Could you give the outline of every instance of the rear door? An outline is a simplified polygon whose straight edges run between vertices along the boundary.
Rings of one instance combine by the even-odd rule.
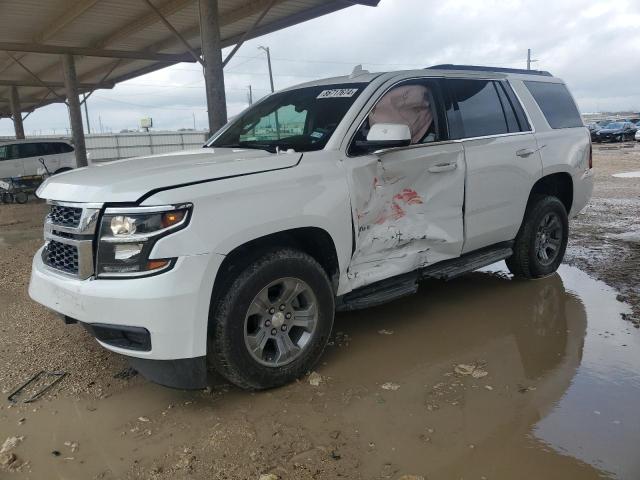
[[[6,144],[0,146],[0,179],[23,176],[24,172],[23,164],[19,157],[18,146],[15,144]]]
[[[38,158],[42,158],[42,151],[41,144],[36,142],[31,143],[22,143],[18,144],[18,150],[23,166],[24,175],[28,176],[37,174],[38,168],[41,165]]]
[[[352,142],[343,165],[347,166],[354,222],[355,238],[354,253],[347,273],[353,289],[384,279],[416,270],[430,264],[460,256],[463,239],[463,205],[465,166],[463,147],[460,143],[448,140],[439,82],[432,80],[413,80],[395,85],[378,98],[377,102],[370,106]],[[376,153],[362,153],[357,150],[357,139],[364,139],[372,123],[401,123],[409,125],[413,138],[411,146],[391,149]]]
[[[523,109],[508,82],[504,81],[475,79],[444,79],[450,99],[447,116],[453,137],[460,140],[463,145],[467,171],[465,190],[465,239],[463,253],[515,238],[522,221],[531,188],[541,175],[542,165],[537,143]]]

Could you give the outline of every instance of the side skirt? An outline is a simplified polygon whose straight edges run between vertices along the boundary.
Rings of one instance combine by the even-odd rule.
[[[513,253],[513,241],[496,244],[473,252],[465,254],[458,258],[443,261],[409,273],[386,279],[358,289],[336,298],[336,311],[352,311],[376,306],[413,294],[417,292],[420,279],[431,279],[450,280],[464,274],[510,257]]]

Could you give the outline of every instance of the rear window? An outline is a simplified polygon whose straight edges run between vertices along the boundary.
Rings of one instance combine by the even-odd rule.
[[[551,128],[556,129],[578,127],[582,127],[583,123],[579,112],[573,99],[564,84],[532,81],[524,81],[527,87],[539,106]]]

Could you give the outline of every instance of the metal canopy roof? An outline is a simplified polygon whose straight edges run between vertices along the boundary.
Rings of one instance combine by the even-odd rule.
[[[10,90],[12,85],[17,86],[22,112],[30,112],[41,106],[65,100],[65,93],[61,54],[69,53],[75,56],[79,92],[89,92],[97,88],[111,88],[117,83],[181,62],[195,62],[201,47],[198,0],[68,0],[1,0],[0,5],[0,117],[11,117]],[[219,20],[223,46],[228,46],[357,4],[376,6],[380,0],[219,0]]]

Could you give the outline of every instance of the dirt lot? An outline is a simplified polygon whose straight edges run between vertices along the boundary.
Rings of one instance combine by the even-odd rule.
[[[640,178],[615,178],[614,173],[640,170],[640,145],[627,148],[595,147],[596,188],[590,207],[574,221],[566,263],[556,276],[533,282],[513,281],[500,264],[449,283],[426,282],[417,295],[372,309],[337,316],[333,339],[314,375],[289,386],[260,394],[240,391],[220,381],[206,392],[183,392],[156,386],[130,371],[124,359],[101,348],[79,325],[65,326],[54,314],[28,300],[27,290],[31,257],[42,242],[43,204],[0,206],[0,429],[0,478],[144,479],[385,479],[539,479],[640,478],[638,397],[640,393],[640,311]],[[64,370],[68,375],[43,398],[31,404],[10,405],[5,396],[39,370]]]

